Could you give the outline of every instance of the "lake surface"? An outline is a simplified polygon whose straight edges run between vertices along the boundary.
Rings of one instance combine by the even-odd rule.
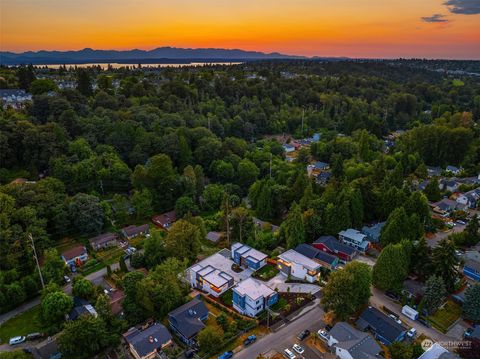
[[[170,67],[176,67],[197,66],[220,65],[237,65],[243,62],[184,62],[182,63],[153,63],[141,64],[141,68],[154,68],[161,67],[159,68]],[[138,64],[130,63],[84,63],[82,64],[64,64],[67,68],[77,67],[78,68],[85,68],[95,66],[99,66],[103,69],[107,69],[109,65],[113,68],[116,69],[124,67],[138,67]],[[46,65],[34,65],[37,67],[46,67],[54,69],[60,68],[63,64],[48,64]]]

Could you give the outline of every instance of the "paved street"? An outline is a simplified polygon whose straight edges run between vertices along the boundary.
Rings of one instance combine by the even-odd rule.
[[[235,358],[244,359],[250,359],[255,358],[260,354],[265,354],[270,351],[273,350],[283,353],[283,350],[287,348],[291,348],[294,343],[299,343],[305,348],[305,352],[303,356],[308,359],[321,358],[321,356],[308,347],[305,343],[300,343],[295,337],[303,330],[308,329],[312,332],[315,332],[324,326],[322,320],[324,313],[320,306],[315,306],[315,308],[294,321],[293,321],[286,325],[276,332],[270,334],[260,339],[249,347],[245,348],[235,355]]]

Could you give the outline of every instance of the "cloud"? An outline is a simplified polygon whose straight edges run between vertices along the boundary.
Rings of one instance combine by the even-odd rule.
[[[433,14],[432,16],[424,17],[420,18],[422,19],[422,21],[429,23],[445,23],[449,22],[445,15],[439,14]]]
[[[476,14],[480,14],[480,0],[447,0],[442,4],[446,5],[450,12],[457,14],[471,15]]]

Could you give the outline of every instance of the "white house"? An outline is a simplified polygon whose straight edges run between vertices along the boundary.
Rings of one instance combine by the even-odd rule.
[[[435,343],[429,347],[418,359],[459,359],[459,356],[456,355],[444,348],[439,344]]]
[[[278,256],[277,266],[281,273],[286,276],[290,276],[297,279],[304,280],[308,282],[313,283],[319,280],[320,276],[320,271],[321,265],[317,262],[299,253],[292,249],[291,249],[283,253]]]
[[[278,293],[273,290],[258,280],[252,278],[248,278],[241,282],[233,288],[233,296],[232,301],[234,309],[240,313],[247,316],[254,317],[264,310],[266,308],[274,304],[278,301]]]
[[[354,229],[347,229],[347,230],[339,232],[339,239],[345,244],[357,249],[362,252],[366,252],[370,244],[371,243],[367,240],[367,236],[359,231]]]
[[[448,165],[445,170],[447,172],[449,172],[455,175],[461,174],[460,173],[462,169],[455,166],[449,165]]]
[[[469,207],[470,208],[476,208],[479,200],[480,198],[480,188],[476,188],[476,189],[466,192],[457,197],[456,202]]]

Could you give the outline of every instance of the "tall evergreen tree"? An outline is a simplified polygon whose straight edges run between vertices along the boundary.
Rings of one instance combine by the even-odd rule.
[[[453,293],[455,286],[455,282],[457,278],[458,273],[456,267],[458,261],[455,254],[455,246],[452,240],[447,238],[440,241],[437,246],[433,250],[432,262],[435,273],[443,279],[445,283],[446,288],[449,293]]]

